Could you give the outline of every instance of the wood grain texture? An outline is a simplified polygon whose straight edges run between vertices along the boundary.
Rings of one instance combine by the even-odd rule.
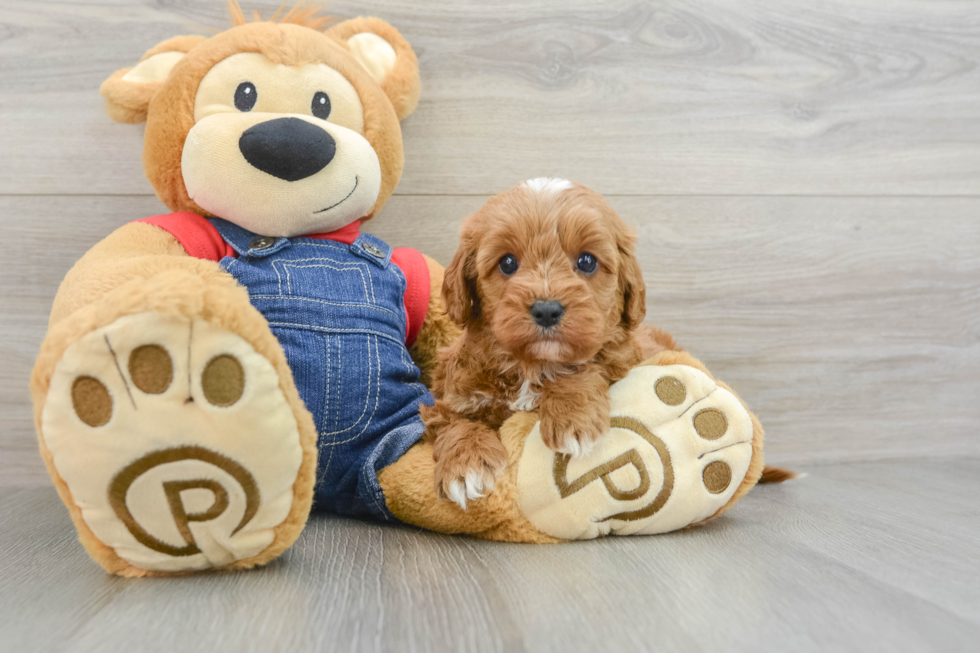
[[[980,385],[980,198],[712,198],[612,197],[609,201],[640,232],[638,250],[648,288],[648,321],[670,331],[744,398],[761,417],[767,430],[767,455],[776,463],[972,454],[979,455]],[[14,257],[0,258],[0,274],[9,281],[0,288],[0,327],[7,335],[0,347],[5,364],[0,369],[0,476],[7,484],[34,485],[47,483],[35,445],[27,382],[57,285],[74,260],[116,226],[164,210],[154,197],[9,197],[0,197],[0,215],[19,217],[5,232],[19,246]],[[368,228],[395,245],[418,247],[446,265],[455,251],[458,223],[483,203],[484,197],[414,197],[396,196]]]
[[[980,184],[980,14],[972,1],[874,0],[726,0],[639,2],[635,0],[552,0],[519,4],[498,0],[433,0],[421,7],[414,0],[336,1],[327,8],[338,19],[373,12],[400,28],[419,52],[424,89],[418,112],[405,123],[407,165],[400,194],[491,194],[525,177],[555,174],[579,180],[606,194],[978,194]],[[179,33],[207,33],[229,25],[224,2],[128,0],[85,1],[5,0],[0,7],[0,77],[0,138],[6,155],[0,160],[0,193],[145,194],[151,191],[138,166],[141,128],[112,124],[103,114],[96,88],[113,71],[133,64],[150,45]],[[270,15],[280,1],[244,2]]]
[[[663,536],[616,538],[563,545],[518,545],[482,542],[320,516],[315,516],[295,546],[270,567],[253,572],[163,580],[127,580],[106,576],[73,540],[72,524],[51,489],[29,489],[0,495],[0,650],[141,651],[562,651],[629,650],[714,651],[972,651],[980,634],[980,571],[974,563],[980,520],[972,504],[980,489],[980,459],[903,461],[806,467],[809,476],[782,486],[758,488],[725,516],[706,527]]]
[[[745,651],[974,651],[980,634],[980,519],[975,498],[980,490],[980,72],[980,12],[972,0],[702,0],[543,0],[531,4],[491,0],[335,0],[327,8],[337,18],[373,13],[398,26],[419,53],[424,88],[418,111],[404,123],[407,169],[395,196],[368,231],[448,262],[456,247],[456,225],[490,195],[530,176],[559,175],[592,185],[638,230],[651,322],[669,330],[747,401],[767,426],[767,459],[809,473],[801,481],[757,489],[725,516],[705,528],[668,535],[550,546],[507,546],[315,515],[295,547],[267,568],[251,573],[141,582],[109,577],[87,558],[38,456],[26,383],[57,285],[73,262],[111,230],[131,220],[163,212],[140,168],[142,128],[113,124],[104,114],[97,86],[157,42],[179,33],[205,33],[228,26],[224,0],[0,0],[0,225],[6,244],[0,263],[0,581],[0,651],[564,651],[610,650]],[[281,0],[243,1],[270,14]]]

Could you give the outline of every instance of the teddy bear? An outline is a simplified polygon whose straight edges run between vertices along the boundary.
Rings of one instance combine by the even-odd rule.
[[[674,349],[660,353],[610,388],[615,418],[601,448],[581,459],[560,458],[542,443],[535,413],[516,413],[499,431],[510,461],[494,491],[464,510],[435,492],[431,445],[424,441],[419,405],[433,403],[427,385],[439,350],[460,336],[442,301],[443,267],[419,251],[394,247],[360,229],[380,212],[399,180],[404,162],[400,122],[415,110],[420,90],[418,60],[397,29],[377,18],[355,18],[330,26],[312,10],[296,8],[270,20],[247,21],[236,1],[230,1],[234,26],[215,35],[174,37],[149,49],[135,66],[115,72],[100,88],[109,116],[120,123],[146,123],[142,167],[169,214],[137,217],[108,236],[73,265],[59,288],[31,381],[40,453],[89,555],[108,572],[128,576],[154,576],[255,567],[276,558],[296,540],[313,510],[505,541],[542,542],[676,530],[718,516],[750,490],[762,472],[762,428],[743,402],[688,353]],[[709,407],[720,420],[697,420]]]

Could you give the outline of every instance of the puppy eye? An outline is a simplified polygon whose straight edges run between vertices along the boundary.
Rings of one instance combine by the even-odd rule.
[[[331,111],[331,103],[328,95],[324,92],[320,91],[314,95],[311,108],[313,116],[318,118],[326,121]]]
[[[500,260],[498,264],[500,270],[504,275],[509,276],[513,274],[517,271],[519,264],[515,256],[511,254],[505,254]]]
[[[598,264],[597,259],[590,253],[583,252],[579,255],[576,266],[578,270],[585,274],[590,275],[596,271]]]
[[[251,111],[257,100],[257,92],[255,86],[250,82],[243,82],[237,87],[234,98],[235,107],[240,111],[245,112]]]

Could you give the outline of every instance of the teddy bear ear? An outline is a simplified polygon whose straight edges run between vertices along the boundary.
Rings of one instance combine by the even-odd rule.
[[[106,111],[111,118],[118,122],[134,124],[145,121],[150,100],[161,87],[175,65],[194,47],[207,38],[202,36],[182,36],[169,39],[148,50],[134,67],[121,69],[108,78],[100,87],[100,93],[106,102]]]
[[[342,42],[355,58],[381,87],[393,105],[400,121],[413,112],[417,105],[421,85],[417,57],[409,44],[393,26],[378,18],[355,18],[339,24],[326,31],[328,35]]]

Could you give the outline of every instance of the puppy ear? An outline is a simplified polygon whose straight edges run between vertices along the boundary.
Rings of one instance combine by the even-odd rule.
[[[634,250],[635,237],[631,232],[621,235],[618,245],[620,257],[618,279],[619,289],[623,297],[623,303],[622,322],[631,330],[636,329],[645,320],[646,306],[646,288],[639,263]]]
[[[393,105],[399,120],[404,119],[413,112],[417,105],[421,86],[417,57],[409,44],[393,26],[378,18],[355,18],[331,27],[326,33],[342,42],[354,57],[380,86]]]
[[[119,70],[107,79],[100,87],[100,93],[106,102],[106,111],[111,118],[118,122],[134,124],[145,121],[150,100],[162,86],[175,65],[194,47],[207,38],[202,36],[183,36],[170,39],[159,44],[145,53],[136,66]]]
[[[450,265],[446,268],[442,292],[447,314],[452,321],[462,327],[479,317],[480,303],[477,290],[475,262],[477,239],[474,233],[466,228],[465,222],[460,238],[460,245]]]

